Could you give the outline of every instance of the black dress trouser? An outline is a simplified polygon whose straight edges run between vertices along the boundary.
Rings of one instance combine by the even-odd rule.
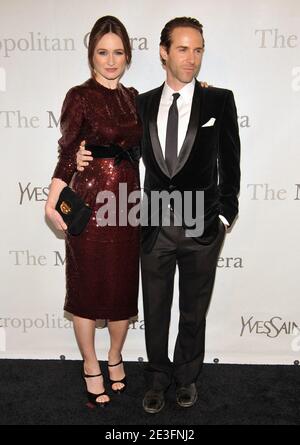
[[[225,236],[225,226],[219,221],[218,230],[215,238],[207,245],[200,244],[194,239],[185,236],[185,231],[182,227],[170,226],[162,227],[153,249],[149,254],[142,251],[141,259],[146,347],[149,362],[146,373],[149,387],[159,390],[166,390],[174,378],[177,385],[185,385],[196,382],[202,368],[205,350],[205,338],[206,316],[212,294],[218,258]],[[180,312],[179,327],[174,354],[173,363],[169,360],[168,353],[169,331],[176,265],[177,263],[179,271],[179,306]]]

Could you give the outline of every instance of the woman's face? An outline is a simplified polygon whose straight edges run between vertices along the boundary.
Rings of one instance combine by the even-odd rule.
[[[119,36],[113,33],[107,33],[99,40],[95,48],[93,58],[94,69],[97,80],[101,81],[111,81],[118,80],[123,74],[125,70],[126,66],[126,56],[122,40]]]

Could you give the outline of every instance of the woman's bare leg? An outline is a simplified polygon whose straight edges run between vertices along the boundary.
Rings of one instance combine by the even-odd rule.
[[[89,375],[96,375],[101,372],[95,349],[95,321],[75,316],[73,318],[74,329],[77,342],[82,356],[84,361],[84,372]],[[87,384],[88,391],[92,393],[97,394],[104,392],[104,388],[103,377],[97,377],[85,379]],[[96,400],[99,402],[107,402],[110,400],[108,396],[101,396]]]
[[[108,363],[111,365],[117,364],[120,360],[123,347],[125,341],[127,336],[129,325],[129,320],[123,320],[119,321],[108,321],[108,327],[110,335],[110,339],[111,343],[109,352],[108,357]],[[118,381],[123,379],[125,375],[123,364],[121,364],[118,366],[109,368],[110,379]],[[119,390],[123,388],[125,384],[117,383],[111,386],[115,390]]]

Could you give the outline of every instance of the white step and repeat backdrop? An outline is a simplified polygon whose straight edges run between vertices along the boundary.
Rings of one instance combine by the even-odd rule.
[[[233,89],[237,103],[242,147],[242,179],[240,201],[240,217],[227,239],[219,261],[216,285],[208,317],[206,362],[218,359],[223,363],[265,363],[291,364],[300,359],[300,277],[300,161],[299,138],[300,101],[300,0],[206,0],[111,0],[46,0],[0,0],[0,82],[1,180],[0,321],[0,358],[79,358],[71,322],[64,317],[64,241],[56,236],[44,220],[44,207],[51,175],[57,159],[57,141],[60,137],[59,118],[62,102],[68,89],[86,80],[89,76],[86,45],[87,35],[97,18],[105,14],[115,15],[126,24],[132,41],[133,63],[123,80],[124,85],[135,86],[141,93],[163,83],[164,74],[159,61],[158,49],[160,32],[166,22],[173,17],[185,15],[197,17],[204,25],[206,50],[200,78],[216,86]],[[142,299],[140,294],[140,319],[131,326],[124,354],[127,360],[145,359]],[[100,359],[105,359],[108,343],[107,328],[97,331],[97,346]],[[176,289],[169,347],[172,353],[178,322],[178,293]]]

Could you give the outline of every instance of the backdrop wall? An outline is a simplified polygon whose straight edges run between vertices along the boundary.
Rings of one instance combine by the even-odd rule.
[[[79,358],[70,321],[65,318],[62,309],[64,298],[64,241],[56,236],[44,220],[44,207],[51,175],[56,164],[60,109],[67,89],[88,79],[86,37],[97,18],[107,14],[115,15],[125,23],[132,39],[133,53],[132,66],[121,81],[128,86],[135,86],[141,93],[163,83],[164,74],[159,61],[158,50],[160,31],[171,17],[185,15],[197,17],[204,25],[206,52],[199,78],[217,86],[232,89],[237,103],[242,147],[242,179],[240,201],[240,215],[221,252],[212,304],[208,316],[206,362],[212,362],[216,358],[225,363],[292,363],[300,358],[300,301],[299,294],[300,218],[299,133],[300,99],[300,6],[299,0],[222,0],[154,1],[50,0],[43,2],[36,0],[0,0],[0,51],[1,211],[0,227],[1,239],[0,262],[1,274],[0,297],[0,357],[11,358]],[[123,357],[128,360],[145,359],[142,303],[141,297],[139,320],[131,326]],[[106,328],[97,333],[98,356],[105,360],[108,341]],[[170,341],[172,352],[178,321],[178,293],[176,285]]]

